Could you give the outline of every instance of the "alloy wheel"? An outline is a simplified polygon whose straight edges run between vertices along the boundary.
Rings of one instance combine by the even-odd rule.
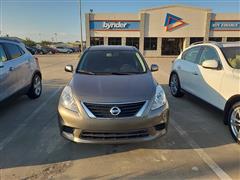
[[[235,108],[231,114],[230,125],[232,131],[235,137],[239,140],[240,140],[240,106],[239,106]]]
[[[174,74],[171,76],[170,87],[172,94],[176,95],[178,90],[178,80],[176,75]]]
[[[41,83],[41,78],[38,76],[36,76],[33,83],[34,91],[37,96],[39,96],[41,93],[42,88]]]

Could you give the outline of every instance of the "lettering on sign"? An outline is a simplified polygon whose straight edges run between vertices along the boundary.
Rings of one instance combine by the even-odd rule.
[[[214,31],[214,30],[225,31],[232,31],[230,30],[239,31],[240,29],[240,20],[230,21],[229,20],[223,21],[225,20],[219,21],[220,20],[214,21],[215,20],[211,21],[210,29]]]
[[[103,22],[103,28],[106,29],[125,29],[127,27],[128,23],[116,22]]]

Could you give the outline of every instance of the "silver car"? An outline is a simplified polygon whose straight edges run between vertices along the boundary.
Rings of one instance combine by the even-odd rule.
[[[37,59],[26,49],[24,44],[18,41],[7,38],[0,38],[0,102],[4,100],[17,93],[26,94],[32,99],[40,97],[42,90],[42,84],[41,80],[42,78],[39,65]]]
[[[137,49],[133,47],[121,46],[95,46],[87,49],[82,56],[78,65],[75,70],[70,64],[64,68],[68,72],[74,72],[73,77],[69,84],[65,87],[60,98],[58,109],[60,133],[66,138],[74,142],[91,143],[117,143],[140,142],[154,139],[166,133],[167,131],[169,116],[169,106],[163,88],[153,79],[152,72],[158,70],[158,65],[152,65],[150,70],[143,57]]]

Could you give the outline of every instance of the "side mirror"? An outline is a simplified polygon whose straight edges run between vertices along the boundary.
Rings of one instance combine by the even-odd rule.
[[[73,70],[73,66],[71,65],[66,65],[65,68],[66,73],[67,72],[71,72],[72,74]]]
[[[3,68],[4,67],[4,63],[0,61],[0,68]]]
[[[151,72],[154,72],[159,70],[158,65],[154,64],[152,64],[151,67]]]
[[[209,69],[218,69],[219,65],[218,61],[214,60],[206,60],[202,63],[202,67]]]

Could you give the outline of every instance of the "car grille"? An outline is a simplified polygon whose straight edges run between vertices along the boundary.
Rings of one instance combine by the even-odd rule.
[[[91,112],[95,117],[100,118],[115,118],[128,117],[135,116],[143,106],[145,104],[145,100],[144,102],[131,103],[125,104],[102,104],[84,103],[84,104]],[[117,115],[112,115],[110,111],[112,107],[117,107],[122,111]]]
[[[147,129],[142,129],[144,130],[138,130],[126,132],[100,132],[82,131],[82,132],[80,136],[81,139],[87,139],[85,140],[91,139],[106,140],[123,139],[131,139],[147,137],[149,136]]]

